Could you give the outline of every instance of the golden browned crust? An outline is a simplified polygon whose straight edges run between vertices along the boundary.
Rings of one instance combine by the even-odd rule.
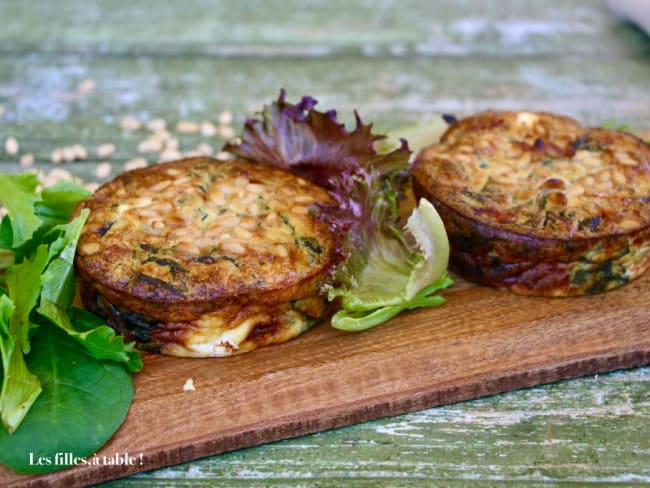
[[[514,112],[485,112],[452,125],[438,144],[422,150],[413,166],[416,193],[434,201],[446,225],[452,247],[451,260],[454,267],[469,278],[482,283],[509,288],[520,293],[563,296],[598,292],[620,285],[642,274],[648,266],[648,244],[650,237],[650,147],[634,136],[619,131],[584,128],[573,119],[546,113]]]
[[[316,202],[331,203],[326,191],[288,172],[240,161],[223,162],[207,158],[191,158],[176,162],[161,164],[125,173],[99,188],[83,205],[91,211],[78,246],[77,266],[82,279],[88,282],[113,304],[160,319],[168,319],[171,312],[177,320],[184,320],[232,301],[282,302],[315,294],[335,263],[335,237],[309,213],[309,205]]]

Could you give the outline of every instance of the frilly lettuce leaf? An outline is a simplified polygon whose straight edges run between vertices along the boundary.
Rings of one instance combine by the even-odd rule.
[[[295,105],[288,103],[283,90],[278,100],[265,107],[260,118],[246,120],[240,143],[227,144],[224,148],[237,156],[260,164],[287,169],[327,189],[335,204],[318,204],[311,209],[338,238],[340,261],[333,274],[333,282],[327,293],[331,300],[341,297],[342,309],[332,318],[332,326],[347,330],[359,330],[378,325],[405,309],[437,305],[445,301],[440,297],[431,295],[435,292],[452,284],[446,274],[449,252],[447,237],[442,222],[431,204],[423,199],[405,222],[400,216],[400,207],[409,178],[409,157],[411,153],[405,140],[387,152],[378,152],[376,148],[386,136],[372,134],[372,124],[365,125],[355,111],[356,127],[351,132],[336,120],[336,111],[320,112],[314,109],[317,101],[310,97],[304,97]]]

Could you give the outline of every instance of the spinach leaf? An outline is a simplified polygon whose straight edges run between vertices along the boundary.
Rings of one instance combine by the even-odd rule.
[[[0,428],[0,461],[15,471],[27,473],[42,473],[64,469],[76,463],[84,462],[83,458],[96,452],[113,434],[124,420],[133,396],[133,388],[130,376],[123,365],[110,361],[100,361],[90,356],[81,345],[64,333],[53,327],[43,327],[32,341],[32,351],[27,357],[28,368],[40,378],[43,390],[20,427],[12,435]],[[65,452],[70,454],[64,459]]]
[[[37,312],[48,319],[71,337],[77,341],[94,357],[98,359],[107,359],[125,363],[129,371],[138,371],[142,369],[142,362],[139,352],[134,349],[135,342],[125,343],[122,336],[116,334],[114,330],[108,326],[100,319],[89,312],[77,309],[73,309],[69,316],[67,312],[51,301],[42,299],[40,306],[37,308]]]
[[[41,193],[41,200],[36,202],[34,206],[35,213],[44,221],[46,226],[52,226],[60,224],[65,224],[69,219],[79,202],[90,195],[89,191],[83,187],[72,182],[66,181],[60,181],[54,185],[43,189]]]

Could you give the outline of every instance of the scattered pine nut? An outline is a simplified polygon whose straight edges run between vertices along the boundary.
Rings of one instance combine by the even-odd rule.
[[[161,140],[153,137],[144,140],[139,143],[136,150],[140,153],[153,153],[162,151],[163,144]]]
[[[178,150],[180,145],[178,139],[174,137],[171,137],[165,141],[165,149],[168,150]]]
[[[61,149],[62,159],[62,160],[66,162],[70,162],[75,160],[76,154],[75,149],[71,146],[66,146]]]
[[[19,151],[20,147],[18,142],[16,138],[12,136],[6,138],[4,146],[5,153],[9,154],[10,155],[16,155]]]
[[[228,111],[224,111],[219,114],[218,121],[220,124],[225,125],[231,124],[233,120],[233,117],[232,112]]]
[[[138,157],[139,158],[135,158],[128,161],[124,164],[124,169],[125,171],[129,171],[135,169],[146,167],[148,163],[147,162],[144,158]]]
[[[111,157],[114,153],[116,148],[114,144],[110,143],[103,143],[105,144],[100,144],[96,149],[96,155],[101,158]]]
[[[236,136],[236,132],[233,127],[225,125],[221,125],[218,129],[219,131],[219,135],[225,139],[229,140]]]
[[[120,121],[120,125],[123,130],[131,131],[135,131],[140,129],[141,125],[140,121],[136,117],[130,116],[124,116]]]
[[[176,126],[176,130],[180,133],[188,134],[197,133],[199,132],[200,128],[199,124],[196,122],[187,120],[183,120],[178,122]]]
[[[95,182],[89,182],[91,183],[86,183],[84,186],[86,189],[92,193],[94,193],[99,187],[100,186],[99,183]]]
[[[205,121],[201,123],[200,130],[201,135],[207,137],[212,137],[216,135],[217,135],[218,131],[217,127],[212,123],[208,121]]]
[[[226,151],[219,151],[215,156],[216,159],[221,160],[226,160],[230,159],[230,153]]]
[[[213,154],[213,149],[210,145],[205,143],[202,143],[197,146],[195,150],[201,154],[201,155],[210,156]]]
[[[164,162],[167,161],[171,161],[182,158],[182,154],[177,149],[171,148],[166,148],[160,155],[160,161]]]
[[[110,163],[106,162],[101,162],[95,169],[95,173],[96,177],[102,179],[107,178],[110,174],[112,170],[112,167]]]
[[[82,94],[86,94],[90,93],[94,90],[96,86],[96,82],[92,79],[85,79],[78,84],[77,88],[77,92]]]
[[[166,121],[164,119],[160,118],[156,118],[151,120],[146,124],[146,128],[151,131],[157,131],[166,129],[167,125]]]
[[[72,149],[74,153],[74,159],[77,160],[83,160],[87,158],[88,156],[87,150],[82,146],[80,144],[76,144],[72,146]]]
[[[165,129],[156,129],[151,136],[151,138],[165,142],[170,139],[172,138],[172,136],[170,132]]]
[[[60,181],[72,181],[73,179],[72,175],[69,171],[59,168],[53,168],[49,173],[40,175],[40,179],[44,187],[48,187],[53,185]]]
[[[34,155],[31,153],[25,153],[20,159],[20,163],[21,167],[26,168],[31,167],[34,163]]]
[[[50,159],[51,159],[52,163],[58,164],[58,163],[62,162],[63,158],[62,150],[58,148],[52,151]]]

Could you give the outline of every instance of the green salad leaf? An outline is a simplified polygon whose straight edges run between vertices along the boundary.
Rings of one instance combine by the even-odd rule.
[[[78,343],[56,328],[46,327],[34,338],[32,351],[27,358],[27,366],[38,377],[43,390],[19,429],[11,434],[0,428],[0,461],[13,470],[26,473],[41,473],[64,469],[76,463],[83,463],[85,458],[98,450],[123,422],[133,397],[133,385],[129,374],[121,364],[110,361],[97,361]]]
[[[400,216],[400,204],[409,182],[409,157],[411,153],[405,140],[398,145],[385,142],[385,136],[372,134],[372,124],[364,125],[356,113],[356,129],[349,131],[337,121],[334,110],[323,113],[313,109],[317,103],[312,97],[304,97],[295,105],[288,103],[283,90],[278,100],[265,107],[259,119],[250,119],[245,124],[240,143],[227,145],[223,148],[239,157],[261,164],[287,169],[327,189],[335,204],[318,204],[311,209],[338,239],[340,261],[333,274],[334,283],[329,290],[329,299],[341,298],[342,309],[332,318],[332,326],[346,330],[360,330],[380,324],[403,310],[419,307],[438,305],[444,301],[433,293],[452,284],[446,273],[449,251],[449,246],[444,226],[433,206],[426,200],[422,200],[405,223]],[[427,137],[418,132],[418,138]]]
[[[72,307],[75,293],[74,261],[77,244],[89,212],[84,209],[72,218],[77,204],[90,193],[73,182],[62,182],[37,193],[38,180],[34,174],[6,175],[0,173],[0,202],[7,212],[0,224],[0,352],[2,356],[2,388],[0,392],[0,418],[4,427],[0,429],[0,460],[12,468],[27,472],[42,472],[63,468],[62,464],[31,464],[33,460],[26,457],[29,452],[52,456],[59,450],[64,449],[76,456],[84,456],[100,447],[121,423],[132,397],[132,387],[129,372],[141,370],[142,362],[134,343],[127,343],[99,318],[90,313]],[[105,408],[114,409],[109,415]],[[92,418],[98,414],[104,419]]]
[[[29,371],[25,362],[20,341],[13,332],[15,321],[14,317],[15,307],[8,295],[2,295],[0,299],[0,352],[2,356],[3,383],[0,395],[0,408],[2,423],[9,432],[15,431],[34,402],[41,392],[41,386],[36,376]]]
[[[5,225],[3,230],[6,237],[10,236],[10,248],[18,248],[27,242],[41,225],[41,219],[33,212],[34,204],[37,199],[35,191],[39,183],[38,177],[32,173],[23,173],[15,175],[8,175],[0,173],[0,200],[3,206],[7,209],[8,213],[5,218],[11,225]]]
[[[343,286],[331,289],[329,295],[330,300],[341,296],[343,308],[332,316],[332,324],[335,328],[358,331],[373,327],[406,310],[443,304],[445,299],[433,293],[449,286],[453,283],[446,273],[449,256],[449,245],[443,223],[432,204],[426,200],[422,199],[409,217],[404,229],[412,238],[410,245],[384,234],[376,234],[377,242],[371,243],[368,256],[362,269],[355,274],[355,286]]]

